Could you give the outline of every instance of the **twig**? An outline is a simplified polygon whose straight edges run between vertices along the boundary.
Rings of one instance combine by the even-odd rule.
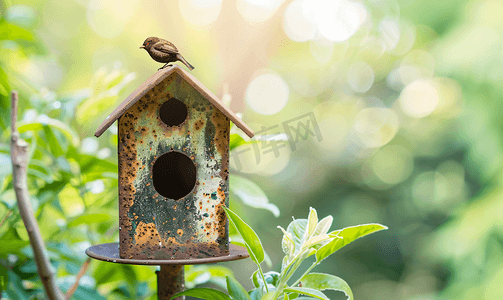
[[[38,273],[44,286],[45,291],[49,299],[54,300],[66,300],[63,294],[56,284],[55,272],[48,258],[46,249],[36,220],[34,216],[27,185],[27,168],[29,156],[28,149],[28,144],[24,140],[20,138],[16,128],[18,95],[14,90],[11,94],[12,105],[11,110],[11,155],[13,178],[13,184],[20,214],[28,234],[33,251]]]
[[[91,261],[91,260],[89,257],[84,263],[79,271],[77,275],[76,280],[72,286],[67,291],[65,295],[65,296],[67,300],[70,299],[78,287],[80,279],[85,273]]]
[[[2,227],[4,223],[8,218],[11,214],[12,213],[12,209],[8,211],[8,212],[0,224],[0,227]]]

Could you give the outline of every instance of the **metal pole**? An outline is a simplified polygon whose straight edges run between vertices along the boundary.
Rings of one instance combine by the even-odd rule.
[[[184,290],[184,265],[160,265],[160,271],[156,271],[157,277],[158,299],[161,300],[169,300],[173,295]],[[174,300],[185,300],[185,295],[180,297],[174,298]]]

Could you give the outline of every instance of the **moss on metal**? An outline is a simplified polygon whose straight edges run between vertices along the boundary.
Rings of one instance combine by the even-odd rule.
[[[229,126],[229,119],[175,72],[150,90],[121,116],[118,121],[119,191],[120,258],[151,259],[180,259],[227,255],[229,250],[227,220],[222,206],[228,204]],[[178,200],[166,198],[157,193],[152,183],[152,166],[157,158],[170,151],[176,151],[187,155],[197,167],[195,188],[186,196]],[[187,106],[188,117],[181,125],[169,127],[159,119],[159,107],[171,98],[179,100]]]

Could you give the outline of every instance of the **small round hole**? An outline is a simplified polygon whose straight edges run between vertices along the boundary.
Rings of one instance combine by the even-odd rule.
[[[184,122],[187,117],[187,106],[183,103],[175,98],[171,98],[160,106],[159,112],[159,116],[162,122],[163,122],[168,126],[175,126],[179,125]]]
[[[176,200],[182,198],[191,192],[195,185],[196,181],[196,166],[188,156],[179,152],[173,151],[161,155],[154,163],[152,171],[153,185],[155,190],[164,197]]]

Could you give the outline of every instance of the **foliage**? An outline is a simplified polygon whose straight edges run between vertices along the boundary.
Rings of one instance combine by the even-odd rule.
[[[259,269],[252,275],[251,279],[255,288],[247,292],[241,284],[232,277],[226,276],[227,294],[217,290],[205,288],[193,288],[179,293],[173,297],[184,295],[210,300],[215,299],[231,299],[254,300],[265,299],[269,300],[278,299],[302,299],[301,295],[319,299],[329,299],[322,291],[327,290],[334,290],[344,292],[349,299],[354,299],[349,285],[342,279],[333,275],[321,273],[310,273],[312,269],[318,265],[325,259],[346,245],[359,238],[388,228],[379,224],[368,224],[349,227],[338,230],[329,231],[333,220],[332,216],[328,216],[319,221],[316,210],[311,208],[307,219],[301,219],[293,220],[288,226],[286,230],[279,226],[283,233],[282,248],[285,255],[283,261],[280,273],[271,271],[264,274],[260,265],[264,260],[264,250],[261,242],[254,230],[232,211],[225,208],[228,218],[242,237],[251,258]],[[304,261],[314,254],[316,261],[291,284],[287,283],[294,279],[295,272]]]

